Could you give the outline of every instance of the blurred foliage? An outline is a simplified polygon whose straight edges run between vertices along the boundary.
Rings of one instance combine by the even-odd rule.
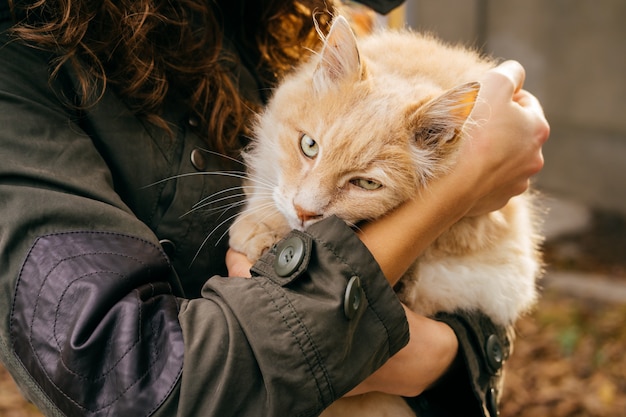
[[[607,304],[596,301],[585,301],[555,293],[545,293],[533,315],[523,319],[517,325],[518,337],[513,355],[507,364],[507,372],[501,417],[596,417],[624,415],[626,408],[626,357],[624,353],[626,345],[626,305]]]
[[[19,391],[8,373],[1,365],[0,368],[0,417],[41,417],[42,415],[35,406],[28,402],[20,395]]]
[[[579,230],[560,236],[547,244],[544,249],[546,260],[552,268],[562,270],[570,270],[604,275],[609,278],[613,278],[621,280],[626,279],[626,216],[620,213],[601,210],[594,210],[591,215],[591,220],[587,229]]]

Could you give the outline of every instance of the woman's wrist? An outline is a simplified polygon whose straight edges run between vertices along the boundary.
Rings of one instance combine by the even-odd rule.
[[[378,263],[391,285],[395,284],[422,252],[450,227],[464,216],[471,208],[475,201],[472,191],[471,183],[455,173],[451,173],[434,181],[421,193],[381,218],[363,225],[359,228],[358,235],[370,251]]]
[[[458,354],[458,340],[453,330],[447,324],[416,314],[405,307],[411,337],[409,343],[379,369],[354,389],[348,393],[348,396],[361,394],[367,392],[376,391],[409,397],[416,396],[436,383],[453,365]]]

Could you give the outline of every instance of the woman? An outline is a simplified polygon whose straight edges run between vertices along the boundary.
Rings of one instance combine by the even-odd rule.
[[[437,322],[403,310],[390,287],[422,249],[459,218],[496,209],[528,186],[528,178],[542,168],[541,147],[549,131],[537,100],[521,89],[524,75],[518,63],[507,63],[485,76],[481,92],[488,104],[474,109],[487,123],[475,131],[459,168],[435,184],[429,200],[414,199],[386,218],[367,225],[360,237],[340,222],[324,220],[299,237],[307,267],[288,271],[286,280],[276,273],[271,252],[252,267],[254,280],[216,276],[249,276],[250,264],[224,246],[224,210],[187,211],[201,200],[218,192],[223,197],[239,184],[237,178],[210,174],[241,169],[233,160],[216,154],[236,156],[243,143],[246,119],[265,100],[265,92],[318,41],[311,14],[324,26],[326,1],[122,1],[43,0],[32,2],[3,2],[0,57],[0,265],[0,336],[0,357],[26,395],[47,415],[314,416],[340,396],[378,389],[415,398],[416,407],[438,409],[438,392],[454,392],[460,406],[474,416],[494,411],[494,380],[473,364],[484,347],[474,345],[467,334],[497,331],[492,324],[466,317],[446,317]],[[349,315],[340,314],[352,276],[359,276],[365,298]],[[383,12],[398,2],[378,1],[371,4]],[[453,365],[457,356],[468,368]]]

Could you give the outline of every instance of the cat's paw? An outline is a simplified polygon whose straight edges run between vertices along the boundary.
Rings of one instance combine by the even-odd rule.
[[[290,231],[285,225],[277,222],[266,221],[262,222],[257,221],[250,217],[242,216],[235,221],[230,229],[230,238],[229,243],[231,248],[245,254],[251,262],[255,262],[270,248]]]

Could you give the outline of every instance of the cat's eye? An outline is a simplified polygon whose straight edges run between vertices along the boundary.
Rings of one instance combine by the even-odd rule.
[[[363,189],[370,191],[378,189],[382,187],[382,184],[376,181],[368,179],[362,178],[357,178],[350,181],[352,184],[357,186]]]
[[[313,159],[318,155],[319,151],[319,146],[315,140],[305,133],[300,136],[300,146],[302,151],[306,157]]]

